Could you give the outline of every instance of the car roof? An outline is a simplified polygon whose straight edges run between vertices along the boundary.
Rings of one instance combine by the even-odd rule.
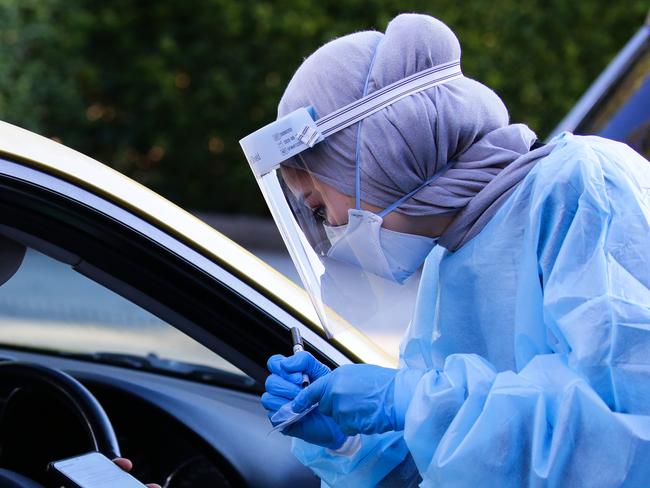
[[[306,293],[290,280],[254,255],[196,217],[151,190],[107,166],[81,153],[50,139],[8,123],[0,121],[0,155],[8,156],[26,165],[75,184],[84,189],[101,196],[163,230],[224,267],[277,303],[299,317],[313,329],[323,329]],[[337,341],[364,361],[388,365],[394,361],[365,337],[347,334],[345,341]]]

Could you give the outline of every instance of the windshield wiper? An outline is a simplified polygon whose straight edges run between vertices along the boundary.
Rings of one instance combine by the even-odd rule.
[[[145,356],[132,354],[109,352],[81,353],[74,353],[60,352],[62,356],[105,364],[130,368],[150,372],[163,373],[178,377],[216,385],[256,391],[260,389],[255,380],[245,375],[230,372],[207,366],[189,363],[160,357],[154,353],[150,353]]]

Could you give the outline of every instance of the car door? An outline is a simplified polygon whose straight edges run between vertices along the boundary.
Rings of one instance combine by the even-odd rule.
[[[235,271],[226,269],[170,234],[106,199],[74,184],[15,161],[5,159],[0,162],[0,229],[4,234],[72,267],[75,271],[103,285],[142,307],[185,333],[238,367],[261,385],[267,374],[264,363],[271,354],[291,351],[288,327],[297,326],[302,328],[309,349],[323,361],[331,365],[348,362],[348,358],[290,313],[238,277]]]

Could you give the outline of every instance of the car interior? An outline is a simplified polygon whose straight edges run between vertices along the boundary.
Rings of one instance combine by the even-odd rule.
[[[84,403],[70,400],[67,384],[55,385],[50,373],[58,371],[41,366],[28,372],[6,368],[15,358],[2,353],[3,363],[0,367],[0,393],[2,412],[0,420],[0,481],[4,487],[18,479],[16,486],[22,486],[21,476],[11,478],[10,471],[20,473],[46,486],[52,482],[44,468],[49,462],[97,449],[107,454],[120,454],[115,449],[128,453],[135,465],[134,475],[143,480],[156,480],[169,487],[194,486],[238,486],[243,481],[229,463],[207,443],[184,425],[152,404],[127,392],[98,381],[86,380],[87,384],[110,419],[108,430],[119,432],[119,448],[110,445],[110,440],[100,443],[101,433],[90,432],[87,426],[89,414],[83,412]],[[27,247],[0,235],[0,286],[9,280],[21,266]]]
[[[134,461],[133,475],[144,482],[156,482],[165,487],[216,486],[318,486],[319,480],[290,455],[290,440],[278,433],[269,435],[270,425],[258,398],[266,374],[264,361],[273,352],[289,348],[289,338],[269,315],[191,266],[181,257],[165,252],[147,236],[136,234],[85,206],[73,205],[64,199],[30,187],[30,196],[12,186],[3,185],[0,202],[0,295],[31,258],[42,256],[127,300],[216,352],[221,360],[237,368],[223,371],[205,364],[191,370],[178,361],[124,354],[91,354],[60,350],[53,341],[48,348],[27,346],[17,339],[20,331],[0,331],[0,486],[54,486],[46,467],[49,462],[96,450],[110,457],[120,454]],[[331,361],[312,349],[326,363]]]

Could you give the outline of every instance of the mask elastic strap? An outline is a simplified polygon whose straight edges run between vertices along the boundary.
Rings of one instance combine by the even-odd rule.
[[[419,186],[393,203],[377,214],[379,216],[383,219],[387,215],[396,209],[405,202],[407,201],[425,187],[429,185],[439,178],[445,174],[446,170],[452,166],[452,163],[447,163],[443,168]]]
[[[360,119],[358,123],[356,144],[355,157],[355,207],[357,210],[361,209],[361,181],[360,158],[360,152],[361,146],[360,142],[362,125],[364,119]],[[383,37],[377,42],[369,67],[364,85],[362,98],[367,96],[370,78],[379,49],[380,44],[382,43]]]

